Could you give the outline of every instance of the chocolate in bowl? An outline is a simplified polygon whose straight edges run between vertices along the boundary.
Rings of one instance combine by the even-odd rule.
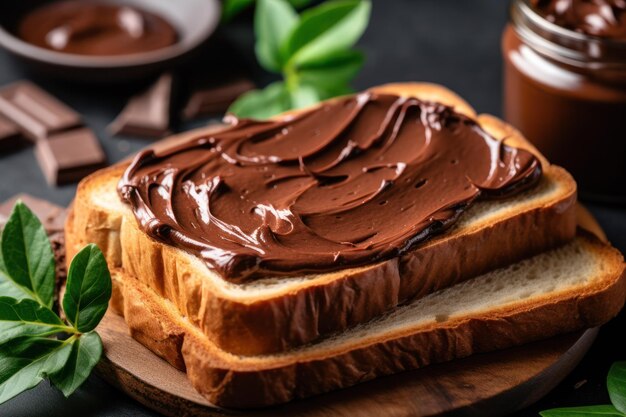
[[[73,0],[62,0],[49,3],[28,12],[22,17],[17,26],[17,33],[20,38],[34,45],[48,49],[72,54],[102,56],[135,54],[157,50],[176,44],[178,36],[176,28],[164,17],[136,7],[95,2],[84,2]]]
[[[17,2],[0,2],[0,45],[10,52],[31,70],[49,77],[61,78],[74,82],[79,81],[105,83],[144,79],[181,64],[204,44],[217,27],[221,14],[221,4],[219,0],[190,0],[164,1],[142,0],[80,0],[80,3],[97,3],[138,9],[166,19],[177,32],[176,42],[168,46],[144,52],[104,56],[78,54],[45,48],[26,41],[18,35],[19,24],[28,13],[53,2],[38,0],[21,0]]]

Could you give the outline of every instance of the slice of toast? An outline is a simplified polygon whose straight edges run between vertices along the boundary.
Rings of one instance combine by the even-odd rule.
[[[567,245],[439,291],[399,308],[377,319],[320,342],[277,354],[245,357],[231,354],[220,349],[197,327],[181,316],[174,305],[141,282],[118,271],[114,275],[117,290],[123,295],[123,312],[132,336],[176,366],[186,370],[193,386],[212,403],[218,406],[240,408],[267,406],[350,386],[378,377],[484,352],[500,349],[603,324],[619,312],[626,296],[626,277],[623,258],[619,252],[582,231],[579,237]]]
[[[211,270],[198,258],[186,252],[153,240],[140,230],[130,209],[119,200],[117,184],[126,166],[122,164],[100,171],[81,182],[66,229],[67,242],[78,244],[95,243],[102,248],[111,267],[122,269],[125,276],[132,276],[172,303],[184,317],[199,328],[222,349],[236,354],[249,355],[278,352],[314,341],[322,337],[368,321],[401,304],[462,281],[560,245],[574,238],[576,186],[568,172],[550,164],[541,156],[544,173],[540,183],[532,189],[509,199],[475,203],[446,233],[433,238],[405,256],[380,263],[323,274],[300,277],[267,279],[245,284],[229,283]],[[477,116],[468,104],[444,87],[428,84],[393,84],[379,87],[374,90],[441,102],[453,106],[457,111],[476,118],[483,128],[496,138],[503,138],[511,145],[536,151],[517,131],[492,116]],[[180,141],[208,133],[203,130],[180,135]]]

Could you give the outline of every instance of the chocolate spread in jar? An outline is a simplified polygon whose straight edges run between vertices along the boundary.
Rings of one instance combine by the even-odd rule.
[[[123,55],[153,51],[175,44],[178,38],[176,30],[168,21],[152,13],[129,6],[71,0],[50,3],[36,9],[26,15],[18,25],[18,36],[30,43],[43,48],[74,54],[101,56]]]
[[[532,4],[545,19],[559,26],[584,34],[609,38],[619,38],[626,39],[626,0],[532,0]]]
[[[504,31],[502,42],[504,62],[504,115],[506,120],[517,128],[553,163],[563,166],[573,174],[583,197],[614,201],[626,201],[626,138],[623,127],[626,114],[626,2],[618,0],[565,0],[537,1],[519,0],[512,3],[512,21]]]
[[[528,151],[512,147],[490,136],[473,120],[443,105],[410,98],[367,92],[333,101],[300,114],[267,121],[233,119],[231,127],[206,137],[201,137],[159,154],[148,151],[139,154],[127,170],[119,186],[121,197],[130,205],[141,228],[153,238],[196,254],[226,279],[239,282],[269,276],[324,272],[372,263],[400,255],[454,223],[461,213],[476,199],[509,196],[535,184],[541,174],[540,161]]]

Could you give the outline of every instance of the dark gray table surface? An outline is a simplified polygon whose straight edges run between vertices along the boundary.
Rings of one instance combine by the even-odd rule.
[[[468,100],[478,111],[499,115],[501,103],[501,69],[500,36],[507,19],[507,2],[503,0],[475,0],[471,1],[445,0],[376,0],[371,23],[359,46],[367,54],[367,63],[354,84],[357,89],[387,82],[420,80],[444,84]],[[19,79],[30,78],[82,113],[87,123],[98,133],[110,161],[117,161],[146,145],[146,140],[110,138],[104,129],[122,107],[136,86],[101,87],[69,84],[28,75],[22,67],[0,50],[0,86]],[[68,400],[45,382],[0,407],[0,416],[148,416],[157,415],[114,389],[96,376],[92,377]],[[626,355],[616,339],[616,335],[623,334],[626,316],[623,314],[601,330],[599,338],[580,366],[551,393],[537,404],[517,414],[521,416],[537,416],[537,411],[556,406],[603,404],[608,401],[604,380],[609,367],[613,361],[626,359]],[[63,204],[70,203],[76,186],[53,188],[47,186],[33,155],[32,149],[25,149],[15,153],[0,156],[0,201],[20,192],[25,192]],[[272,79],[255,65],[253,54],[251,22],[249,14],[221,29],[221,36],[232,42],[234,51],[255,80],[262,85]],[[615,246],[626,252],[626,208],[595,204],[588,202],[588,206],[596,216]],[[198,123],[182,125],[178,130],[188,129],[212,121],[208,119]]]

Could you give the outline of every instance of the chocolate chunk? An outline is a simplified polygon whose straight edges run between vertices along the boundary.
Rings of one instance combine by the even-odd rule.
[[[20,148],[30,143],[20,132],[17,126],[9,120],[2,116],[0,116],[0,152],[6,152],[15,150]]]
[[[12,124],[26,137],[36,144],[36,154],[46,178],[50,184],[60,184],[75,181],[105,165],[106,159],[98,141],[89,129],[80,127],[82,123],[80,115],[35,85],[29,82],[22,81],[0,89],[0,114],[7,123],[9,134]]]
[[[66,216],[66,209],[60,206],[45,200],[24,193],[13,196],[0,204],[0,217],[8,218],[16,202],[20,200],[29,207],[29,208],[40,220],[49,234],[64,231],[64,224]]]
[[[80,115],[35,85],[29,82],[22,81],[6,87],[0,90],[0,114],[13,122],[23,134],[34,141],[49,136],[54,133],[81,125]]]
[[[109,131],[114,135],[123,135],[144,137],[151,138],[160,138],[169,134],[173,78],[171,74],[164,74],[150,87],[142,93],[131,98],[127,105],[113,122],[109,126]]]
[[[78,181],[87,175],[106,165],[106,157],[97,139],[91,130],[87,128],[79,128],[56,134],[44,140],[37,141],[36,148],[36,156],[47,180],[52,185],[59,185]]]
[[[56,288],[55,294],[55,298],[59,295],[61,290],[64,286],[67,278],[67,267],[66,258],[65,237],[63,232],[59,232],[49,235],[49,237],[55,259]],[[57,305],[58,299],[55,300],[55,305]]]
[[[236,79],[225,84],[209,86],[202,88],[195,89],[191,94],[182,112],[182,117],[185,121],[219,113],[224,113],[233,102],[242,94],[255,88],[255,85],[249,79]]]

